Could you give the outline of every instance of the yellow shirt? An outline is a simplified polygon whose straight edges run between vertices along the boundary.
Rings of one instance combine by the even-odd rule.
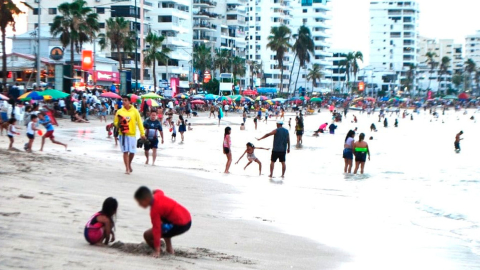
[[[117,112],[114,119],[114,125],[119,128],[119,131],[120,135],[124,135],[129,136],[136,137],[136,128],[137,126],[139,130],[142,137],[143,136],[145,135],[145,131],[142,123],[140,114],[137,109],[133,106],[131,106],[129,110],[125,109],[125,107],[123,107],[117,111]],[[124,119],[128,124],[128,132],[123,133],[124,128],[121,127],[121,123],[120,118]]]

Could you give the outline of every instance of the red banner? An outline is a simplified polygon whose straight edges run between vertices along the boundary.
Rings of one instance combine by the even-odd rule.
[[[94,62],[93,56],[93,52],[89,50],[83,50],[82,53],[82,70],[86,70],[85,71],[89,70],[93,68],[93,60]]]
[[[119,77],[119,72],[101,71],[95,71],[94,76],[96,80],[94,81],[104,81],[108,82],[119,83],[120,75]]]

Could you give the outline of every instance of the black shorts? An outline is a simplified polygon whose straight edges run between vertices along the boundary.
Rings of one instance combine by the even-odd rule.
[[[162,226],[162,238],[171,238],[182,234],[188,231],[191,227],[191,222],[190,222],[185,225],[176,225],[169,223],[163,223]]]
[[[35,137],[35,135],[33,134],[28,134],[27,132],[27,135],[28,139],[34,139]]]
[[[278,160],[281,162],[285,162],[286,160],[286,152],[282,152],[272,151],[271,157],[271,161],[274,162],[276,162]]]
[[[230,152],[230,148],[226,147],[223,147],[224,152],[225,154],[229,154]]]
[[[172,133],[172,137],[176,137],[176,133]]]
[[[304,133],[304,131],[296,131],[296,135],[298,136],[302,136]]]
[[[144,144],[144,148],[146,152],[147,151],[151,149],[157,149],[158,147],[158,142],[159,144],[158,138],[152,138],[154,139],[149,139],[147,140],[151,143],[149,144]]]
[[[13,139],[15,137],[12,135],[6,135],[10,138]]]
[[[356,152],[355,155],[355,161],[358,162],[366,162],[367,157],[367,153],[363,152]]]
[[[454,145],[456,150],[460,149],[460,143],[458,142],[454,142]]]

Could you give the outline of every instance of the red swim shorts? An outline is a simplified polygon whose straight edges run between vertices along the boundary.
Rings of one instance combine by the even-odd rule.
[[[48,131],[45,133],[43,137],[48,138],[49,138],[53,139],[54,137],[53,133],[54,133],[53,129],[52,131]]]

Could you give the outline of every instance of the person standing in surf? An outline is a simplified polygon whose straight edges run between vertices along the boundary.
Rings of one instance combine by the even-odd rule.
[[[272,178],[273,176],[274,165],[277,160],[280,160],[282,167],[282,178],[284,177],[286,169],[286,154],[290,152],[290,140],[289,133],[287,129],[283,128],[283,121],[279,120],[281,121],[277,121],[277,129],[276,129],[260,138],[256,138],[259,141],[271,136],[274,136],[273,146],[272,151],[270,169],[270,173],[269,177]]]
[[[354,143],[355,131],[351,130],[347,133],[347,135],[344,144],[343,156],[345,163],[344,172],[347,173],[351,173],[353,161],[353,147]]]
[[[231,165],[232,161],[231,144],[231,139],[230,135],[231,133],[231,129],[230,127],[226,127],[225,130],[223,144],[223,152],[226,156],[227,157],[227,161],[224,173],[226,174],[230,174],[229,169]]]
[[[363,174],[364,172],[364,168],[366,160],[368,154],[368,160],[370,160],[370,155],[369,148],[367,142],[364,141],[365,137],[365,133],[361,133],[359,136],[359,140],[358,142],[354,142],[353,145],[355,156],[355,160],[356,164],[355,165],[354,174],[356,174],[360,166],[361,172],[359,173]]]

